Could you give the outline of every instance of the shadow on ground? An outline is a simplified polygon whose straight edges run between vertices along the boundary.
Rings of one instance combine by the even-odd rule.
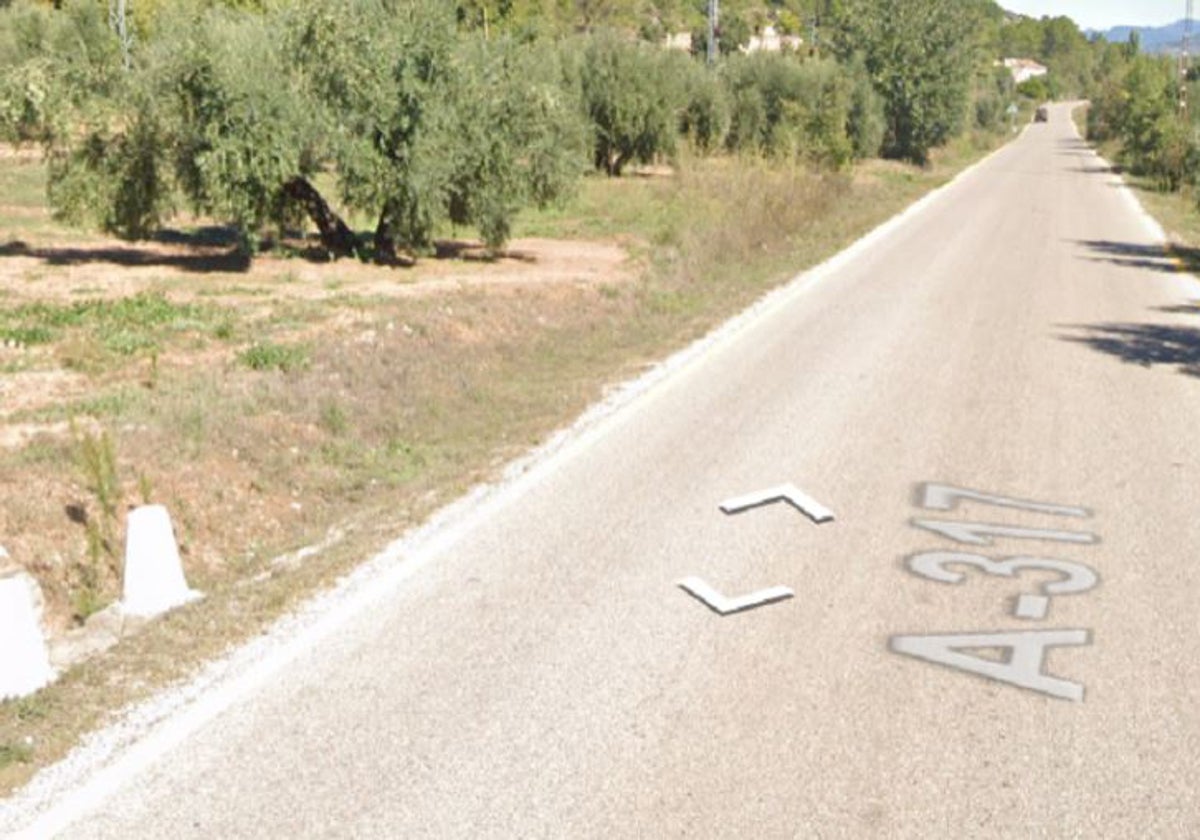
[[[192,252],[167,252],[150,246],[140,247],[136,245],[124,246],[31,246],[19,240],[0,245],[0,257],[29,257],[38,259],[51,266],[70,266],[94,263],[107,263],[124,267],[166,267],[189,273],[235,273],[248,271],[251,261],[249,255],[235,247],[223,248],[206,247]]]
[[[238,247],[236,233],[230,229],[213,227],[189,232],[166,230],[159,232],[146,244],[79,246],[31,245],[19,240],[0,245],[0,257],[22,257],[39,259],[48,265],[60,267],[96,263],[105,263],[126,267],[166,267],[189,273],[244,273],[250,270],[253,257]],[[486,262],[509,260],[533,263],[538,259],[534,253],[511,248],[491,249],[479,241],[440,239],[433,242],[435,259]],[[291,233],[282,240],[265,242],[261,251],[318,263],[328,263],[334,258],[317,237]],[[403,256],[384,264],[410,268],[416,262],[415,258]],[[370,237],[361,236],[363,242]]]
[[[1086,164],[1078,167],[1073,167],[1068,171],[1085,174],[1094,174],[1111,175],[1118,174],[1122,171],[1119,167],[1115,167],[1110,165],[1094,164],[1088,165]]]
[[[1070,325],[1067,329],[1078,330],[1082,334],[1060,335],[1062,340],[1081,344],[1125,362],[1147,368],[1166,365],[1176,368],[1178,373],[1200,378],[1200,329],[1171,324],[1110,323],[1093,325]]]
[[[1126,267],[1146,269],[1166,273],[1188,272],[1193,273],[1200,271],[1200,249],[1177,245],[1153,245],[1105,240],[1074,240],[1074,244],[1081,246],[1088,254],[1083,258],[1096,262],[1103,262]]]

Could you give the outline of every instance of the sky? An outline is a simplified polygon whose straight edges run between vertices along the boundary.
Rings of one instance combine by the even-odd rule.
[[[999,0],[999,4],[1006,9],[1035,17],[1064,15],[1070,17],[1083,29],[1089,28],[1103,30],[1119,25],[1156,26],[1172,23],[1185,17],[1186,0]],[[1197,7],[1200,16],[1200,2]]]

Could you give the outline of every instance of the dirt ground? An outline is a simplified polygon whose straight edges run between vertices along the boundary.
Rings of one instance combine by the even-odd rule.
[[[442,257],[425,259],[412,268],[382,267],[350,260],[331,262],[267,253],[248,262],[226,247],[180,242],[128,243],[54,228],[44,207],[0,204],[0,216],[17,224],[16,236],[0,237],[0,312],[21,313],[33,324],[75,323],[73,314],[105,302],[148,300],[177,308],[202,307],[201,319],[224,319],[225,341],[179,315],[169,334],[140,334],[140,324],[116,325],[117,338],[147,350],[111,352],[84,326],[56,328],[53,340],[30,343],[11,338],[0,343],[0,543],[39,580],[46,594],[47,624],[56,635],[69,630],[118,595],[121,521],[101,523],[110,536],[100,552],[90,540],[89,522],[96,524],[106,503],[80,454],[85,440],[107,435],[115,453],[119,518],[143,496],[169,504],[188,570],[209,585],[255,570],[271,551],[285,551],[330,532],[366,487],[385,486],[416,514],[436,501],[435,488],[454,464],[438,464],[440,450],[454,447],[433,429],[445,424],[402,395],[420,391],[434,412],[451,412],[462,398],[488,373],[486,357],[511,345],[530,322],[538,329],[593,316],[583,311],[635,275],[636,267],[622,241],[514,240],[496,260],[477,259],[469,241],[445,243]],[[260,343],[303,348],[305,359],[297,371],[245,369],[238,354]],[[370,406],[390,396],[396,400],[392,414]],[[38,228],[28,242],[19,234],[24,220]],[[0,149],[9,164],[37,163]],[[452,434],[472,435],[469,423]]]

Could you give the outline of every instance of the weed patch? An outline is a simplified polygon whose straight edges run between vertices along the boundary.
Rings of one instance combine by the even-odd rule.
[[[22,744],[0,743],[0,770],[4,769],[15,764],[27,764],[31,762],[33,758],[33,751],[31,747]]]
[[[306,368],[309,363],[309,350],[303,345],[287,345],[270,342],[258,342],[239,354],[238,361],[247,368],[256,371],[265,371],[276,370],[286,373]]]
[[[67,368],[88,372],[106,370],[120,363],[121,358],[158,352],[172,337],[187,335],[198,337],[223,331],[232,335],[233,328],[228,315],[220,313],[215,307],[173,302],[159,292],[143,292],[132,296],[113,300],[96,299],[60,304],[41,302],[26,303],[7,309],[0,309],[0,336],[26,345],[61,344],[61,359]]]
[[[87,548],[85,555],[76,563],[73,576],[72,599],[75,620],[81,623],[107,604],[106,583],[120,578],[118,533],[121,487],[117,472],[116,455],[112,438],[107,431],[96,434],[76,431],[78,443],[78,461],[85,485],[94,503],[92,511],[86,506],[78,508],[75,516],[85,529]]]

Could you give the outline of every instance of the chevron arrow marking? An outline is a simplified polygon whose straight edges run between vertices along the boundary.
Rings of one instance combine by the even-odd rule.
[[[727,514],[739,513],[749,509],[781,501],[788,502],[818,524],[834,519],[833,512],[791,483],[749,494],[728,500],[720,505],[720,509]]]
[[[794,590],[784,586],[775,586],[737,597],[727,597],[700,578],[692,576],[678,581],[679,586],[718,614],[723,616],[788,599],[794,596]]]

